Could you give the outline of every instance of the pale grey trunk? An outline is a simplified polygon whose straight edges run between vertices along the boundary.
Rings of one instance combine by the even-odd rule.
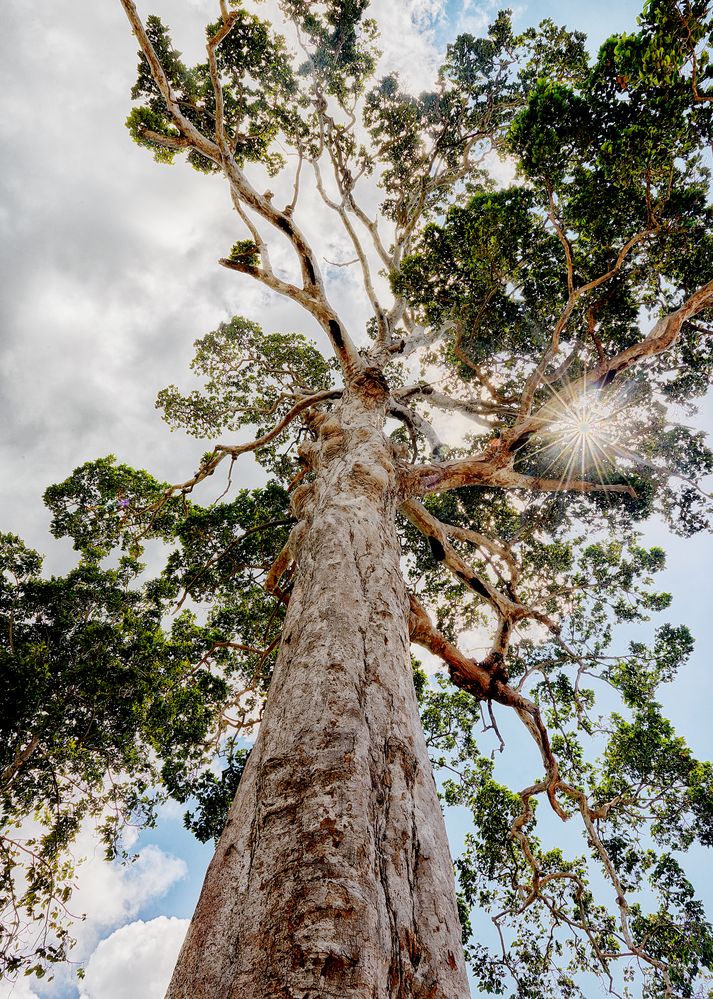
[[[278,659],[260,731],[212,863],[166,999],[411,999],[465,999],[469,996],[461,945],[450,854],[418,714],[410,667],[406,593],[399,565],[399,547],[394,525],[398,486],[391,449],[383,434],[384,415],[380,387],[366,382],[358,393],[348,392],[336,413],[320,425],[320,443],[312,455],[318,479],[294,498],[300,522],[293,535],[297,571]]]

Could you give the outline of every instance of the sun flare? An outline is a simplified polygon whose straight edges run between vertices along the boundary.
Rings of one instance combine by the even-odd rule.
[[[627,455],[627,412],[633,402],[628,388],[611,391],[591,386],[582,391],[570,390],[554,392],[542,412],[543,428],[538,435],[541,445],[536,452],[545,466],[544,472],[556,471],[565,482],[575,477],[595,476],[602,482],[615,470],[615,460]]]

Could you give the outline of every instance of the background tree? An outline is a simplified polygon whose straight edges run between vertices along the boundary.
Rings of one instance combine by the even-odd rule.
[[[249,425],[258,428],[253,442],[212,447],[192,479],[170,488],[104,461],[85,466],[48,494],[57,533],[73,537],[85,563],[123,546],[131,575],[144,537],[176,538],[161,585],[167,598],[210,605],[205,633],[191,620],[183,688],[194,706],[197,679],[212,695],[196,740],[242,730],[270,682],[262,724],[169,994],[316,994],[467,995],[447,850],[409,677],[408,637],[442,658],[458,691],[418,686],[431,754],[456,774],[443,786],[447,800],[472,809],[475,830],[458,867],[464,902],[492,912],[503,950],[490,955],[479,940],[465,943],[482,988],[525,995],[578,994],[574,976],[584,969],[609,979],[616,959],[643,967],[646,994],[691,995],[711,956],[710,930],[679,864],[666,850],[709,837],[712,778],[667,724],[652,696],[691,651],[686,630],[664,624],[651,648],[612,646],[612,626],[664,608],[668,597],[650,589],[663,554],[637,544],[635,523],[655,509],[685,533],[706,527],[706,498],[694,484],[712,465],[701,437],[669,420],[669,403],[688,404],[705,390],[710,369],[710,212],[702,153],[711,138],[705,5],[649,4],[637,35],[613,38],[590,65],[581,38],[550,23],[516,37],[503,13],[483,40],[464,35],[451,46],[434,91],[414,99],[390,76],[371,87],[373,29],[361,4],[280,5],[303,53],[299,66],[272,28],[237,6],[208,28],[207,63],[188,69],[156,17],[142,23],[132,3],[122,0],[142,52],[129,128],[162,161],[184,150],[197,170],[223,173],[245,232],[221,263],[297,301],[317,320],[331,344],[336,365],[301,337],[266,334],[238,317],[198,343],[195,366],[207,386],[186,396],[172,386],[158,397],[169,423],[208,437]],[[306,168],[352,242],[372,315],[364,335],[348,330],[327,299],[316,253],[297,224]],[[523,722],[539,753],[531,785],[516,794],[498,785],[471,732],[482,705],[508,705]],[[200,834],[218,829],[222,802],[243,771],[230,737],[225,777],[185,781],[151,729],[167,789],[178,796],[203,789]],[[186,499],[200,481],[252,450],[272,478],[266,489],[202,509]],[[560,818],[576,815],[584,826],[588,855],[574,858],[541,847],[533,829],[540,795]],[[474,432],[448,452],[429,418],[438,409],[470,419]],[[507,153],[519,163],[519,182],[499,189],[484,169],[492,153]],[[294,182],[285,208],[257,187],[260,168],[274,176],[283,166]],[[488,627],[493,648],[478,662],[458,650],[460,631]],[[295,253],[295,273],[273,268],[270,253],[285,238]],[[594,898],[603,876],[614,890],[613,913]],[[383,191],[377,215],[365,206],[375,180]],[[596,714],[593,685],[605,684],[604,716]],[[20,757],[35,735],[31,722],[13,752]],[[289,172],[276,149],[290,149],[296,166]],[[611,689],[620,693],[623,713],[611,713]]]

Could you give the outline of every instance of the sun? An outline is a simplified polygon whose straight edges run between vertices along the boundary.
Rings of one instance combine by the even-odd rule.
[[[615,469],[616,461],[626,454],[627,431],[628,413],[632,400],[631,393],[628,387],[611,390],[590,385],[584,389],[571,387],[560,392],[553,391],[550,399],[541,410],[542,428],[537,435],[542,445],[534,453],[539,454],[547,472],[554,471],[565,482],[573,479],[596,476],[599,481],[605,481]]]

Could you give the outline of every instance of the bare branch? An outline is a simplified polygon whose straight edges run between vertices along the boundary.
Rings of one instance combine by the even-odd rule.
[[[157,509],[161,508],[170,497],[176,494],[186,495],[194,490],[195,486],[213,474],[220,463],[227,457],[236,458],[242,454],[254,451],[271,442],[303,411],[321,402],[341,397],[341,390],[324,390],[299,400],[279,422],[276,426],[260,437],[244,444],[236,445],[217,445],[213,448],[212,457],[201,466],[194,476],[183,483],[173,485],[168,488],[159,502]]]
[[[231,186],[231,199],[233,202],[234,208],[248,230],[259,253],[261,265],[260,270],[270,277],[274,277],[273,271],[269,254],[269,250],[257,227],[252,220],[233,188]],[[298,292],[300,289],[294,289]]]
[[[331,266],[340,268],[345,267],[351,266],[354,264],[359,263],[359,259],[355,258],[351,260],[345,261],[334,261],[327,259],[329,258],[324,257],[325,262]]]
[[[264,584],[267,592],[277,596],[282,602],[286,603],[288,599],[286,593],[279,585],[281,578],[289,568],[293,560],[292,551],[289,540],[276,558],[268,573]]]
[[[344,201],[337,202],[330,198],[325,190],[318,161],[312,160],[318,190],[325,204],[337,213],[357,255],[361,268],[364,286],[380,331],[380,342],[385,343],[389,337],[389,330],[384,311],[381,306],[376,295],[366,254],[359,238],[352,224],[344,205]]]
[[[192,146],[214,162],[221,164],[221,153],[219,147],[200,132],[185,116],[182,111],[137,11],[133,0],[120,0],[142,52],[148,63],[154,80],[175,123],[181,132],[190,142]]]
[[[300,147],[298,157],[299,155],[298,162],[293,185],[293,195],[291,201],[284,209],[284,213],[291,216],[296,208],[299,199],[300,187],[301,173],[304,157],[302,149]]]
[[[295,300],[316,318],[328,336],[348,380],[356,376],[363,366],[356,347],[327,299],[323,281],[315,256],[304,235],[292,220],[290,212],[283,212],[273,206],[270,199],[258,193],[232,158],[224,160],[223,167],[236,197],[276,228],[286,235],[298,256],[302,268],[303,285],[301,289],[276,277],[245,265],[223,260],[219,261],[222,265],[251,275],[266,284],[274,290]]]
[[[684,323],[700,312],[708,308],[713,308],[713,279],[693,293],[678,309],[660,319],[645,339],[627,348],[600,365],[586,376],[586,383],[607,384],[618,374],[645,358],[657,355],[674,346],[680,336]]]
[[[582,494],[597,493],[621,493],[636,498],[636,493],[630,485],[565,479],[555,479],[521,474],[506,466],[512,461],[512,455],[507,451],[496,454],[490,454],[412,467],[405,472],[407,492],[412,496],[443,492],[469,485],[488,485],[508,489],[523,489],[552,492],[574,492]]]
[[[209,67],[216,98],[216,123],[217,143],[204,136],[184,115],[138,14],[133,0],[120,0],[168,110],[183,137],[189,140],[192,147],[219,166],[228,180],[234,197],[284,234],[293,246],[300,262],[303,284],[301,289],[262,270],[230,261],[220,261],[223,265],[257,278],[274,290],[297,301],[316,318],[326,333],[348,379],[353,377],[364,367],[355,346],[328,300],[315,255],[304,235],[291,219],[291,211],[281,211],[273,206],[269,197],[258,193],[238,165],[227,146],[222,120],[222,92],[215,59],[215,48],[228,33],[233,23],[233,15],[229,14],[223,26],[209,44]]]
[[[406,358],[412,355],[415,351],[425,347],[432,347],[451,330],[455,327],[455,323],[449,321],[442,324],[436,331],[432,331],[425,327],[418,325],[410,325],[409,335],[393,346],[394,353],[398,353],[400,357]],[[390,316],[390,322],[393,328],[398,320],[395,316]]]
[[[448,540],[445,526],[419,503],[412,499],[401,505],[400,510],[409,521],[428,538],[430,547],[435,559],[445,564],[457,578],[488,603],[502,616],[512,620],[522,617],[521,606],[502,594],[486,579],[476,573],[461,557]]]
[[[392,401],[389,408],[390,413],[403,421],[410,428],[421,435],[429,444],[433,456],[436,460],[445,447],[432,425],[412,409],[401,404]]]
[[[442,522],[445,533],[449,536],[465,542],[473,544],[488,551],[505,562],[509,569],[512,583],[516,582],[521,572],[511,551],[484,535],[471,529],[464,528]]]
[[[223,7],[221,10],[224,24],[208,41],[207,48],[209,71],[215,99],[215,129],[217,142],[224,156],[229,155],[224,124],[224,102],[222,86],[220,81],[216,58],[216,49],[230,32],[237,18],[237,11],[230,14]]]
[[[420,384],[415,386],[408,386],[394,391],[393,396],[401,401],[416,396],[421,396],[431,405],[444,411],[457,412],[461,413],[476,423],[490,429],[494,424],[484,417],[491,415],[515,415],[516,411],[504,405],[482,401],[470,401],[456,398],[444,393],[436,391],[432,386],[425,384]]]
[[[437,656],[447,665],[452,682],[480,700],[493,701],[514,708],[537,744],[547,773],[547,780],[538,788],[533,788],[532,793],[540,789],[547,792],[552,807],[561,818],[566,819],[567,815],[556,800],[556,792],[560,785],[558,765],[552,752],[547,731],[537,706],[526,697],[509,686],[499,657],[492,657],[480,663],[467,657],[434,627],[426,611],[415,596],[411,594],[409,624],[411,639]]]
[[[173,150],[182,151],[193,149],[194,145],[190,140],[180,136],[168,136],[154,131],[146,127],[141,127],[140,132],[141,136],[147,140],[159,146]]]
[[[425,648],[444,662],[454,683],[466,690],[479,700],[487,700],[494,696],[497,680],[490,669],[485,665],[469,658],[439,632],[432,623],[424,607],[414,595],[409,594],[410,606],[409,626],[411,640]]]
[[[40,735],[34,734],[26,745],[20,750],[16,754],[12,762],[3,769],[0,781],[3,787],[8,787],[11,782],[27,761],[34,754],[40,743]]]
[[[547,190],[550,208],[547,215],[563,247],[565,254],[567,272],[568,292],[571,297],[574,293],[574,271],[571,245],[557,216],[556,206],[552,189],[548,183]]]

